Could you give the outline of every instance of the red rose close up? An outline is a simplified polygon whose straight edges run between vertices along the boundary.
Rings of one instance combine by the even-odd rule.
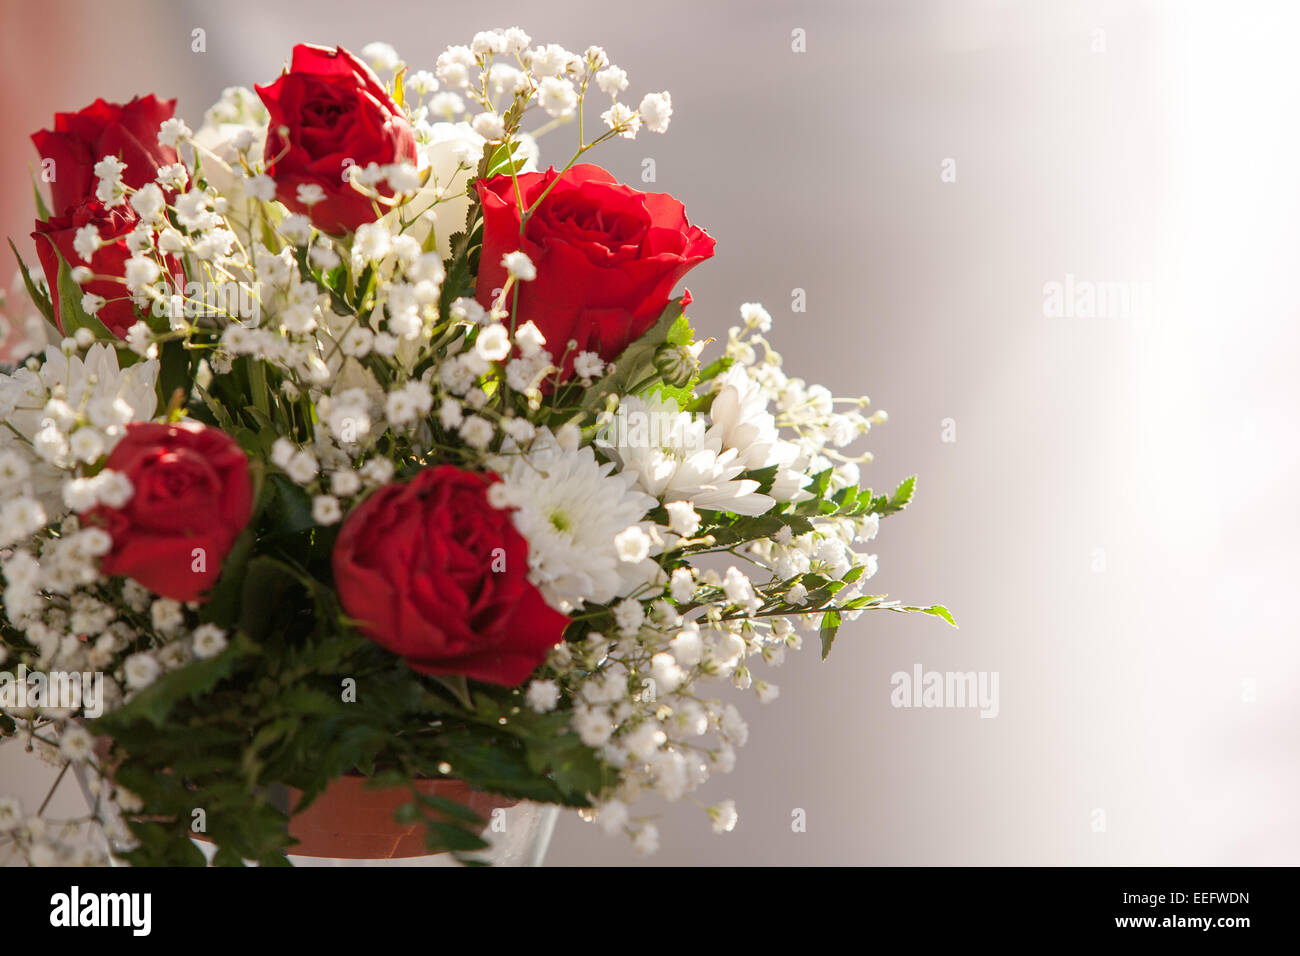
[[[138,423],[126,425],[126,433],[107,458],[105,468],[127,475],[133,487],[131,498],[121,509],[100,505],[83,516],[85,522],[102,526],[112,537],[112,550],[101,559],[101,570],[105,575],[130,577],[157,594],[181,601],[197,601],[218,580],[223,560],[252,515],[252,487],[246,455],[225,432],[196,423],[184,422],[174,424]]]
[[[97,200],[91,198],[77,203],[63,215],[53,216],[48,220],[36,222],[32,235],[51,295],[56,323],[60,331],[64,331],[57,289],[60,253],[71,268],[86,265],[98,276],[125,276],[125,261],[132,256],[125,239],[139,221],[133,210],[125,203],[109,209]],[[104,297],[106,303],[96,315],[115,336],[125,338],[127,331],[137,320],[131,296],[124,283],[98,277],[82,284],[81,291]],[[86,225],[95,225],[103,244],[86,263],[80,257],[73,246],[77,230]]]
[[[494,477],[443,465],[422,470],[411,482],[386,485],[357,507],[343,524],[332,555],[335,583],[343,609],[370,639],[403,657],[412,668],[426,674],[460,674],[497,685],[516,686],[525,680],[560,640],[569,619],[549,606],[528,579],[528,545],[505,510],[494,508],[486,498]]]
[[[160,123],[174,115],[175,100],[160,100],[151,94],[123,104],[112,103],[99,99],[79,112],[55,114],[54,130],[37,131],[31,138],[43,160],[53,161],[44,177],[51,189],[51,212],[56,216],[66,215],[78,203],[94,197],[96,185],[93,166],[106,156],[118,157],[127,165],[121,178],[128,187],[139,188],[154,180],[159,167],[178,162],[176,150],[158,143]]]
[[[547,339],[547,347],[562,368],[561,380],[569,378],[577,352],[590,350],[609,362],[653,326],[670,300],[675,285],[694,266],[713,255],[715,240],[688,222],[683,205],[670,195],[639,192],[617,182],[608,172],[593,164],[576,165],[560,176],[554,170],[517,176],[525,210],[553,185],[520,234],[521,212],[512,176],[503,175],[475,183],[484,213],[483,243],[477,289],[477,300],[487,308],[508,277],[501,260],[505,254],[522,249],[536,266],[537,278],[519,284],[517,322],[532,321]],[[577,341],[576,349],[566,350],[570,340]]]
[[[299,44],[294,48],[291,68],[273,83],[255,88],[271,115],[265,150],[267,173],[276,181],[277,198],[291,210],[308,215],[319,229],[336,234],[354,230],[360,225],[378,219],[371,199],[356,190],[345,175],[349,166],[386,165],[402,162],[415,164],[417,156],[414,132],[407,119],[370,68],[346,50]],[[298,186],[315,184],[322,189],[326,198],[309,206],[298,200]]]

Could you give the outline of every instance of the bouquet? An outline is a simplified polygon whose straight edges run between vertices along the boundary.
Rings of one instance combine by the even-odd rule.
[[[727,686],[771,702],[779,692],[764,671],[813,634],[826,655],[841,623],[869,610],[924,611],[950,621],[944,607],[908,607],[865,591],[878,559],[860,549],[912,496],[914,477],[881,495],[863,487],[853,443],[886,416],[788,374],[766,337],[773,320],[760,304],[744,304],[725,344],[695,337],[679,284],[716,246],[672,195],[637,192],[585,159],[595,145],[668,130],[673,104],[667,91],[625,100],[630,80],[598,46],[577,54],[514,29],[485,32],[439,55],[433,71],[411,70],[383,43],[361,51],[299,45],[282,75],[261,87],[228,89],[195,131],[153,94],[55,116],[52,128],[35,133],[38,270],[18,262],[30,309],[8,306],[15,365],[0,375],[0,577],[0,731],[81,778],[90,800],[84,817],[54,820],[0,790],[0,850],[47,863],[203,864],[195,835],[216,846],[216,863],[284,863],[293,843],[274,787],[297,790],[299,813],[344,777],[405,794],[395,816],[421,827],[425,849],[469,860],[487,844],[477,812],[421,788],[423,781],[458,780],[466,791],[571,807],[648,853],[658,836],[642,797],[685,798],[714,773],[730,771],[748,728]],[[542,135],[571,141],[563,167],[539,165]],[[702,806],[716,832],[732,830],[738,817],[732,800]]]

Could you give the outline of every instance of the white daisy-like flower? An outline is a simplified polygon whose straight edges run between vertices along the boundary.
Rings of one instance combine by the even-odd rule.
[[[812,496],[803,489],[812,479],[797,468],[801,458],[800,449],[793,443],[781,439],[774,418],[768,410],[768,398],[760,385],[743,366],[734,365],[718,378],[715,396],[709,411],[711,422],[710,433],[725,448],[736,450],[739,460],[748,472],[775,466],[779,469],[769,494],[779,501],[802,501]]]
[[[116,349],[110,345],[99,343],[90,347],[83,358],[75,354],[69,355],[54,347],[48,347],[38,373],[40,386],[50,393],[64,393],[66,402],[74,408],[85,407],[92,423],[98,427],[152,419],[157,409],[156,385],[159,363],[154,358],[120,370]],[[40,407],[30,408],[30,402],[18,401],[16,410],[6,420],[27,437],[34,436],[45,414]],[[25,379],[29,372],[22,368],[11,378],[0,375],[0,394],[8,388],[22,388],[34,384]]]
[[[540,429],[526,454],[503,455],[493,465],[504,481],[503,501],[513,508],[513,523],[529,542],[530,579],[554,608],[567,612],[587,602],[606,603],[655,578],[660,573],[657,565],[647,557],[640,560],[622,560],[617,537],[642,520],[655,501],[634,487],[635,475],[614,472],[614,464],[598,462],[591,447],[564,450],[549,429]]]
[[[600,442],[621,464],[624,471],[634,475],[640,488],[660,501],[689,500],[696,509],[721,510],[749,516],[766,513],[774,504],[774,498],[759,492],[759,481],[739,477],[746,469],[738,448],[724,448],[721,431],[711,430],[703,419],[681,411],[672,398],[653,396],[648,399],[633,397],[624,399],[612,423],[602,431]]]

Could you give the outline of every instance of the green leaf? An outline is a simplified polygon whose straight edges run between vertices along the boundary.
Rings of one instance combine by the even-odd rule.
[[[666,344],[677,346],[690,346],[694,341],[694,333],[688,318],[685,314],[679,314],[672,323],[665,338]]]
[[[841,615],[836,611],[828,611],[823,615],[820,627],[820,634],[822,653],[822,660],[826,660],[830,652],[832,645],[841,623]]]
[[[162,343],[160,351],[160,368],[158,382],[158,390],[162,406],[166,407],[175,391],[180,390],[188,402],[193,384],[193,378],[191,372],[191,354],[180,340],[172,340]]]
[[[913,610],[941,618],[954,628],[958,627],[952,614],[945,606],[939,605],[934,605],[929,607],[924,607],[908,608],[908,610]]]
[[[871,500],[869,510],[884,517],[901,511],[907,506],[914,494],[917,477],[914,475],[902,481],[891,496],[878,496]]]
[[[490,844],[477,834],[455,824],[425,819],[425,848],[431,853],[452,852],[471,852],[489,848]]]
[[[723,356],[714,360],[708,365],[703,368],[699,374],[699,378],[701,382],[705,382],[710,381],[729,369],[734,363],[734,358],[730,356]]]
[[[516,160],[514,155],[521,143],[515,140],[509,140],[497,147],[488,159],[487,169],[482,178],[491,178],[501,174],[518,173],[523,165],[524,161]]]
[[[759,482],[758,492],[764,494],[769,493],[773,487],[777,474],[780,469],[780,465],[773,465],[764,468],[752,471],[746,472],[744,477],[754,480]]]
[[[784,528],[788,528],[793,536],[797,537],[813,530],[813,526],[807,517],[792,513],[777,514],[769,513],[763,515],[737,517],[729,523],[713,529],[709,533],[714,539],[714,544],[702,547],[702,549],[710,549],[720,547],[729,547],[749,541],[774,537]]]
[[[454,699],[469,711],[473,712],[475,708],[471,697],[467,678],[463,675],[428,675],[429,679],[443,687],[451,694]]]
[[[286,593],[300,585],[297,576],[286,567],[284,563],[266,555],[258,555],[249,561],[242,588],[239,623],[240,628],[256,640],[260,640],[273,631],[276,618],[281,612],[290,613],[293,609],[284,600]]]
[[[196,382],[194,386],[205,406],[222,429],[228,433],[234,433],[236,426],[226,406],[214,398],[209,391]]]
[[[38,219],[43,222],[49,220],[51,216],[50,211],[46,205],[40,190],[39,186],[34,170],[32,173],[32,186],[37,215]]]
[[[241,634],[237,634],[228,647],[217,656],[204,660],[196,660],[174,671],[164,674],[117,709],[91,723],[97,732],[114,736],[114,728],[128,725],[136,721],[145,721],[159,728],[164,727],[172,710],[184,700],[192,700],[211,691],[220,681],[228,677],[242,657],[257,653],[257,649]]]
[[[97,340],[116,344],[118,339],[97,317],[87,314],[81,307],[82,289],[72,278],[70,266],[64,258],[59,254],[59,266],[57,282],[57,291],[59,299],[59,314],[64,334],[71,337],[81,328],[88,328],[94,335]],[[119,350],[118,358],[121,368],[134,363],[140,359],[134,352]]]
[[[27,292],[33,303],[38,309],[49,324],[57,329],[57,325],[52,304],[49,298],[40,292],[31,279],[28,270],[11,238],[9,244],[19,267],[20,273]]]
[[[676,327],[680,333],[679,319],[684,319],[682,312],[682,299],[671,301],[653,327],[643,336],[631,345],[618,357],[613,371],[607,374],[586,390],[581,403],[586,409],[600,409],[603,405],[605,396],[609,394],[627,395],[644,386],[647,377],[657,375],[653,360],[656,349],[666,341]]]
[[[201,621],[218,624],[226,628],[233,627],[237,619],[247,565],[255,542],[255,534],[249,526],[238,535],[233,546],[223,561],[219,578],[199,612]]]
[[[485,822],[483,818],[463,804],[451,799],[430,794],[419,793],[418,798],[420,802],[432,810],[444,816],[471,824],[481,825]]]
[[[309,494],[280,473],[272,473],[268,478],[268,483],[274,488],[274,497],[270,504],[268,514],[274,535],[291,535],[311,528],[315,524],[311,511],[311,500]]]
[[[913,495],[917,479],[917,476],[913,475],[902,482],[895,491],[890,501],[892,510],[902,510],[910,501]]]
[[[215,867],[240,867],[244,866],[244,861],[238,852],[228,847],[222,846],[217,849],[213,857],[212,864]]]

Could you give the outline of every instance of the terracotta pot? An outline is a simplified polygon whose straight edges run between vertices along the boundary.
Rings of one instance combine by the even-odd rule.
[[[423,856],[430,852],[425,848],[422,823],[400,824],[393,819],[395,810],[412,799],[408,788],[371,789],[366,777],[345,775],[333,781],[307,809],[290,817],[289,834],[300,842],[289,849],[292,855],[341,859],[391,859]],[[503,796],[475,791],[458,779],[417,781],[417,788],[424,794],[446,798],[466,806],[488,822],[494,809],[513,807],[518,801]],[[302,796],[301,791],[289,787],[290,806],[296,808]]]

